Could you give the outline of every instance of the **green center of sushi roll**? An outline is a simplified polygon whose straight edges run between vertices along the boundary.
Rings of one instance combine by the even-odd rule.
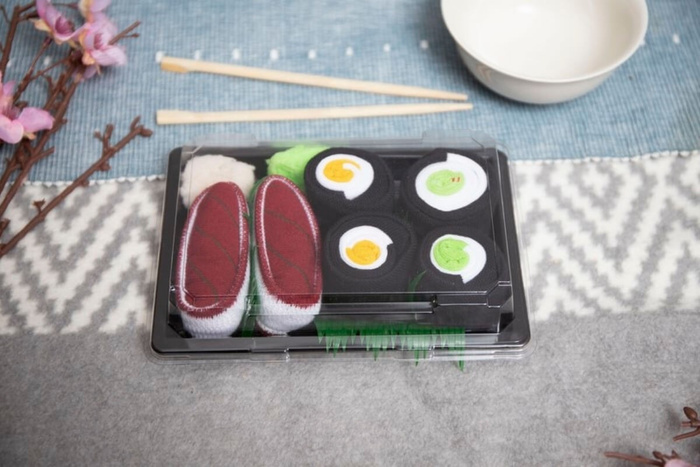
[[[430,175],[427,180],[427,187],[429,191],[437,195],[444,196],[452,195],[460,191],[464,187],[465,181],[464,175],[460,172],[447,169],[442,169]]]
[[[446,238],[435,243],[433,247],[432,254],[435,263],[447,271],[458,272],[465,268],[469,261],[469,254],[465,250],[467,243],[461,240],[450,238]]]

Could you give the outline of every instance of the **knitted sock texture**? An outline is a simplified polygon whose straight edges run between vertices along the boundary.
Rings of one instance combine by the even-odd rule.
[[[320,309],[322,286],[321,255],[322,241],[313,211],[300,189],[290,180],[280,175],[267,176],[257,188],[254,207],[256,252],[255,259],[255,272],[260,302],[260,309],[257,323],[267,334],[284,334],[309,324]]]
[[[231,157],[219,155],[202,155],[191,158],[186,164],[181,176],[180,192],[184,205],[189,208],[194,199],[207,188],[219,182],[232,182],[239,186],[246,198],[250,195],[255,182],[254,166],[237,160]]]
[[[304,176],[305,168],[308,163],[314,156],[329,148],[325,146],[315,146],[299,145],[280,152],[276,153],[267,160],[267,175],[281,175],[293,181],[304,193],[305,189]]]
[[[481,157],[463,151],[459,152],[454,150],[437,149],[416,161],[409,169],[402,180],[400,191],[400,210],[405,214],[412,224],[418,236],[421,237],[434,228],[445,225],[458,224],[466,224],[482,228],[487,231],[490,227],[489,206],[489,192],[488,188],[473,202],[464,207],[449,211],[444,211],[437,209],[426,202],[416,190],[416,179],[421,171],[432,164],[445,162],[449,154],[455,154],[469,159],[482,168],[488,177],[488,173],[486,165]]]
[[[331,227],[325,237],[323,254],[324,270],[324,293],[330,294],[337,293],[380,293],[405,292],[408,288],[417,242],[415,235],[409,225],[394,215],[385,213],[361,213],[344,217]],[[370,226],[379,229],[390,238],[392,243],[386,247],[387,251],[386,261],[376,269],[357,269],[347,264],[341,256],[340,239],[348,230],[361,226]],[[371,302],[371,295],[367,298]]]
[[[194,200],[187,215],[179,246],[175,283],[176,299],[185,329],[195,337],[208,338],[229,336],[237,328],[244,312],[250,272],[249,235],[247,216],[248,212],[244,194],[236,184],[222,181],[206,189]]]
[[[424,273],[415,290],[423,292],[456,291],[485,291],[494,285],[498,279],[499,265],[498,250],[491,238],[484,234],[481,230],[466,226],[447,226],[432,230],[424,237],[418,252],[417,265],[417,272]],[[466,237],[475,241],[486,251],[486,261],[483,269],[465,284],[462,277],[455,270],[452,275],[439,270],[433,263],[431,257],[434,244],[437,240],[446,235],[452,235],[462,237]],[[471,262],[477,258],[472,254]]]
[[[359,212],[384,212],[388,213],[392,211],[394,200],[394,186],[393,177],[385,161],[377,155],[369,152],[356,149],[344,148],[332,148],[318,154],[307,164],[304,176],[307,196],[316,214],[321,229],[325,231],[340,218],[346,215]],[[339,154],[345,154],[357,157],[366,161],[370,164],[374,172],[374,177],[371,184],[364,193],[352,199],[348,199],[343,191],[336,191],[323,186],[319,181],[316,175],[317,167],[327,158]]]

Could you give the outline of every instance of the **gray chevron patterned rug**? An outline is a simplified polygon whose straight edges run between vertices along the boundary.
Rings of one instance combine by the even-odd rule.
[[[145,349],[152,303],[164,181],[159,178],[105,181],[77,191],[0,263],[0,458],[3,464],[231,464],[235,458],[248,465],[291,463],[326,464],[441,464],[449,462],[477,465],[549,465],[548,459],[577,458],[576,465],[611,465],[600,455],[604,450],[671,451],[670,438],[677,433],[672,416],[684,405],[700,403],[700,152],[655,154],[628,159],[513,163],[521,240],[524,247],[536,351],[523,361],[472,363],[463,373],[445,364],[408,365],[402,362],[362,362],[304,361],[286,365],[246,363],[195,365],[161,365],[151,362]],[[26,184],[8,214],[14,228],[33,215],[32,201],[54,197],[60,185]]]

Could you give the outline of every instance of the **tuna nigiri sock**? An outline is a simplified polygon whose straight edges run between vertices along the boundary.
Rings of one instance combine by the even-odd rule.
[[[219,338],[231,335],[238,327],[245,309],[250,275],[248,213],[246,201],[241,189],[235,183],[219,182],[201,192],[192,203],[183,229],[176,269],[175,290],[176,298],[185,330],[195,337],[204,338]]]
[[[290,179],[276,175],[265,177],[255,193],[254,213],[255,252],[254,257],[255,280],[259,304],[256,324],[264,334],[282,335],[308,325],[320,311],[323,280],[321,266],[321,238],[314,213],[301,190]]]

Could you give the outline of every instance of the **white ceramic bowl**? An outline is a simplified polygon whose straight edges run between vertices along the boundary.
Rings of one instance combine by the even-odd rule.
[[[641,44],[647,29],[648,13],[645,0],[441,0],[442,15],[449,31],[457,43],[460,56],[473,75],[487,87],[506,97],[527,103],[546,104],[567,101],[583,95],[603,82],[614,70],[631,56]]]

